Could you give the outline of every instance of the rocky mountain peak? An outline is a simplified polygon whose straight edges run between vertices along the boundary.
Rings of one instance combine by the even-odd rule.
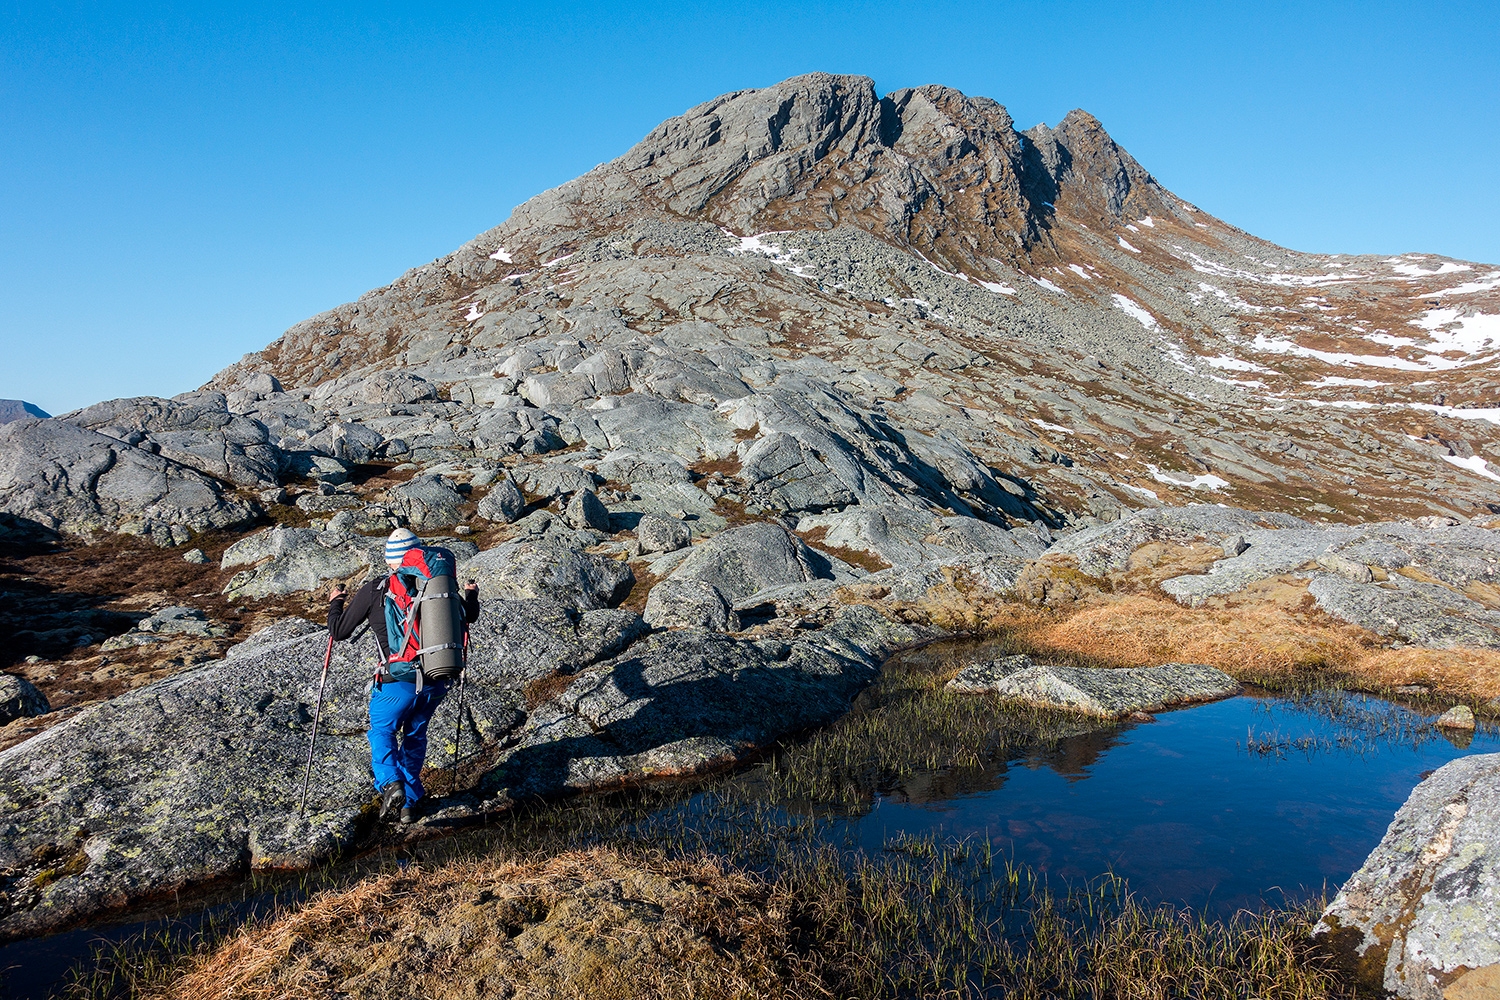
[[[1084,222],[1116,222],[1149,214],[1172,215],[1167,194],[1087,113],[1074,111],[1054,130],[1041,125],[1021,135],[1000,103],[941,86],[909,87],[879,98],[869,77],[813,73],[763,89],[735,92],[705,103],[661,124],[624,156],[517,209],[513,224],[577,227],[647,210],[664,210],[684,218],[708,221],[737,233],[856,226],[898,246],[937,252],[953,267],[985,269],[985,255],[1009,261],[1057,256],[1049,234],[1055,215],[1073,213]]]

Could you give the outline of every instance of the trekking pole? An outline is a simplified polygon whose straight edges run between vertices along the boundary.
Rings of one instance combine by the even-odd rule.
[[[309,747],[299,809],[299,818],[304,817],[314,753],[315,743],[318,730],[334,639],[331,629],[322,669],[314,720],[309,743]]]
[[[450,784],[449,796],[455,793],[462,761],[460,753],[465,686],[467,674],[469,633],[467,627],[464,631],[463,642],[463,658],[464,668],[460,675],[458,690],[456,711],[454,761]]]

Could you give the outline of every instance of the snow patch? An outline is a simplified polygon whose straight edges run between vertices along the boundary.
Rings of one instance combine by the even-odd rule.
[[[1124,249],[1130,252],[1138,254],[1142,252],[1132,245],[1122,237],[1118,237],[1118,244]]]
[[[1312,358],[1337,366],[1356,365],[1405,371],[1438,371],[1465,367],[1464,362],[1446,359],[1437,355],[1428,355],[1418,361],[1384,355],[1362,355],[1323,351],[1304,347],[1287,340],[1272,338],[1260,332],[1249,346],[1253,350],[1269,353]]]
[[[1432,342],[1426,349],[1442,352],[1457,351],[1470,354],[1493,350],[1500,346],[1500,315],[1480,313],[1462,317],[1457,309],[1438,308],[1428,310],[1411,324],[1426,330]]]
[[[1500,476],[1490,471],[1485,460],[1482,456],[1476,455],[1466,459],[1451,455],[1443,455],[1443,460],[1450,464],[1495,481],[1500,481]]]
[[[1407,404],[1413,408],[1457,419],[1488,420],[1493,423],[1500,424],[1500,408],[1463,408],[1430,404]]]
[[[513,263],[511,255],[506,248],[502,247],[489,255],[488,259],[496,260],[508,264]]]
[[[1120,293],[1116,293],[1111,296],[1115,306],[1134,318],[1147,330],[1152,330],[1158,328],[1158,323],[1155,317],[1147,310],[1135,301]]]
[[[1472,270],[1470,266],[1447,261],[1443,262],[1434,270],[1424,269],[1418,262],[1428,259],[1419,255],[1409,255],[1405,258],[1397,257],[1384,261],[1392,266],[1392,270],[1400,274],[1417,278],[1431,277],[1443,274],[1462,272]]]
[[[1132,491],[1149,497],[1153,500],[1160,500],[1159,496],[1157,492],[1148,488],[1129,484],[1121,484],[1125,488]]]
[[[1174,486],[1195,489],[1206,489],[1215,490],[1227,487],[1231,485],[1228,481],[1211,474],[1204,474],[1189,478],[1180,478],[1188,475],[1184,473],[1165,473],[1155,465],[1151,464],[1147,467],[1153,479],[1159,482]]]
[[[1048,279],[1028,276],[1034,282],[1040,286],[1048,290],[1061,295],[1068,295],[1065,291]]]
[[[1451,288],[1442,290],[1441,294],[1445,295],[1454,294],[1470,294],[1480,292],[1490,291],[1500,287],[1500,269],[1481,276],[1476,280],[1467,282]]]
[[[1071,435],[1077,432],[1069,428],[1049,423],[1037,418],[1030,418],[1033,423],[1046,430],[1067,435]]]
[[[1152,217],[1148,215],[1139,220],[1140,224],[1149,228],[1154,228],[1155,223]]]
[[[550,268],[555,267],[565,262],[576,254],[571,252],[552,259],[543,263],[543,268]]]
[[[994,293],[1006,295],[1016,295],[1018,291],[1014,288],[1000,283],[993,282],[977,281],[979,285]]]
[[[1090,276],[1079,264],[1070,264],[1067,268],[1082,278],[1089,280]]]
[[[1268,374],[1276,374],[1273,370],[1254,363],[1229,356],[1203,357],[1203,362],[1220,370],[1254,372]]]
[[[467,322],[472,322],[486,315],[477,302],[471,304],[469,309],[464,318]]]

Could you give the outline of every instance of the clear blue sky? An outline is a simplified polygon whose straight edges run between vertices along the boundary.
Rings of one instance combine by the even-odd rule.
[[[881,90],[936,82],[1000,100],[1023,128],[1083,106],[1170,189],[1231,223],[1297,250],[1390,253],[1416,250],[1500,262],[1500,4],[1027,2],[980,4],[801,2],[782,4],[293,4],[5,3],[0,20],[0,397],[28,399],[55,413],[113,396],[184,392],[302,318],[358,296],[502,221],[517,203],[621,153],[659,121],[712,96],[814,70],[868,74]]]

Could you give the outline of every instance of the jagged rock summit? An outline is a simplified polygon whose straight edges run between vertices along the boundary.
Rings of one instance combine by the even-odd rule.
[[[21,400],[5,399],[0,399],[0,423],[6,423],[26,417],[45,419],[51,416],[36,405]]]

